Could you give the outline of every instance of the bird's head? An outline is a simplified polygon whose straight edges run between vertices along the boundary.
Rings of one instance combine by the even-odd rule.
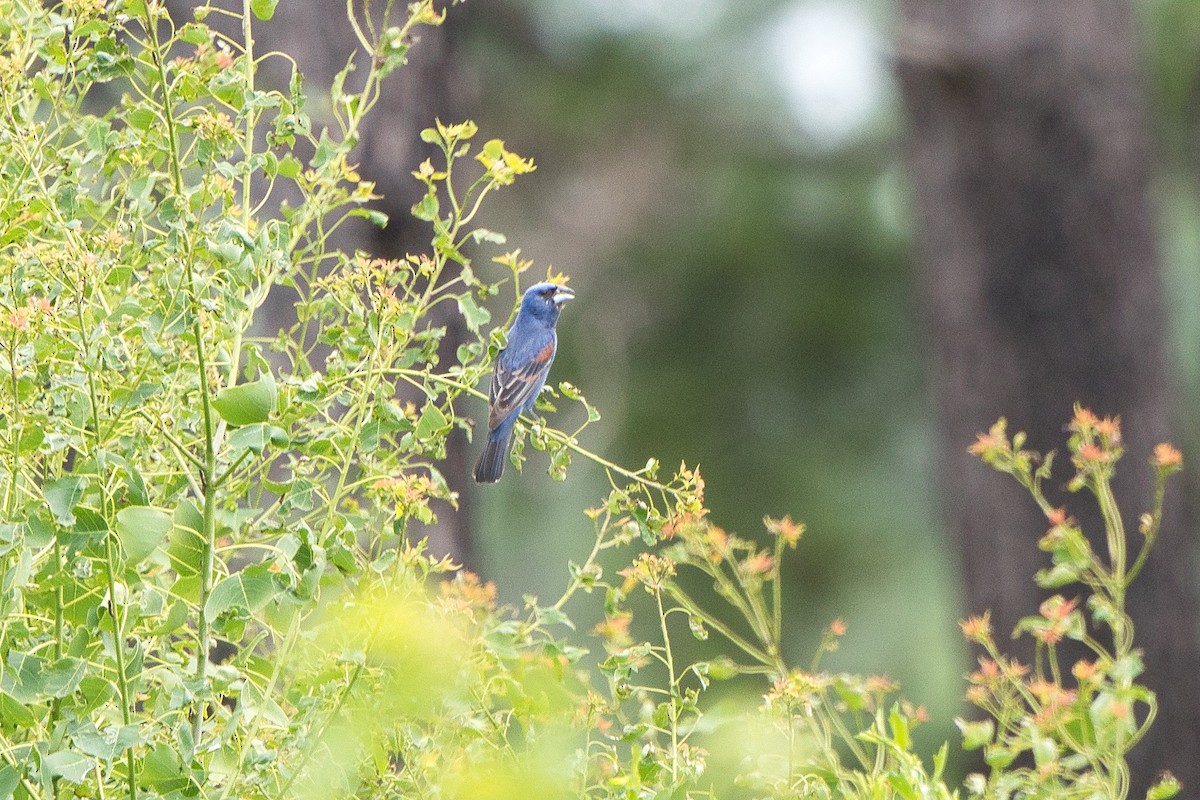
[[[537,318],[547,320],[552,322],[556,320],[565,302],[574,298],[575,294],[573,290],[563,285],[549,282],[542,282],[534,285],[527,289],[522,300],[522,309]]]

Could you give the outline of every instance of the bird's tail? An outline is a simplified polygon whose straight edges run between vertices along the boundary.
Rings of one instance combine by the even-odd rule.
[[[482,453],[474,471],[474,478],[477,483],[495,483],[501,478],[512,440],[512,431],[503,432],[497,431],[488,436]]]

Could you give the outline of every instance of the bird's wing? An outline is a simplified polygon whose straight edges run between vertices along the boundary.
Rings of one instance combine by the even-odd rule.
[[[506,365],[504,358],[498,358],[493,372],[489,400],[489,429],[494,429],[505,419],[531,399],[534,393],[543,383],[555,351],[555,343],[552,339],[543,348],[530,358],[511,365]]]

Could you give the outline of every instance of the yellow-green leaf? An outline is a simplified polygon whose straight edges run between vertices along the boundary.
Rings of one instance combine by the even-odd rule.
[[[167,536],[172,526],[172,518],[164,511],[147,506],[132,506],[117,512],[115,528],[127,560],[129,564],[137,564],[149,556]]]
[[[258,380],[230,387],[221,391],[213,400],[213,406],[221,417],[232,426],[239,426],[264,422],[268,419],[275,406],[277,395],[277,388],[272,375],[268,372]]]

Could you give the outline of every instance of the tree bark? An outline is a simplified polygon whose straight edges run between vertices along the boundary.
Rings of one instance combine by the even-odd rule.
[[[1048,525],[1020,489],[966,454],[966,446],[998,417],[1008,417],[1011,431],[1026,430],[1035,449],[1061,449],[1065,426],[1076,400],[1100,414],[1120,414],[1128,457],[1118,470],[1116,489],[1129,531],[1136,537],[1138,515],[1150,507],[1152,479],[1146,460],[1154,443],[1170,439],[1171,409],[1159,261],[1149,199],[1150,151],[1131,4],[1090,0],[976,0],[960,3],[902,0],[903,20],[898,46],[898,70],[911,121],[910,160],[921,215],[919,277],[929,340],[929,373],[940,431],[940,477],[949,527],[961,554],[970,612],[990,608],[1002,637],[1042,599],[1031,576],[1048,562],[1035,544]],[[1133,752],[1134,796],[1139,798],[1159,770],[1170,769],[1195,793],[1200,784],[1200,659],[1193,536],[1176,486],[1170,487],[1163,532],[1145,571],[1131,591],[1130,605],[1147,665],[1146,681],[1158,694],[1161,713],[1150,734]],[[1099,518],[1062,493],[1055,500],[1073,509],[1097,543]]]

